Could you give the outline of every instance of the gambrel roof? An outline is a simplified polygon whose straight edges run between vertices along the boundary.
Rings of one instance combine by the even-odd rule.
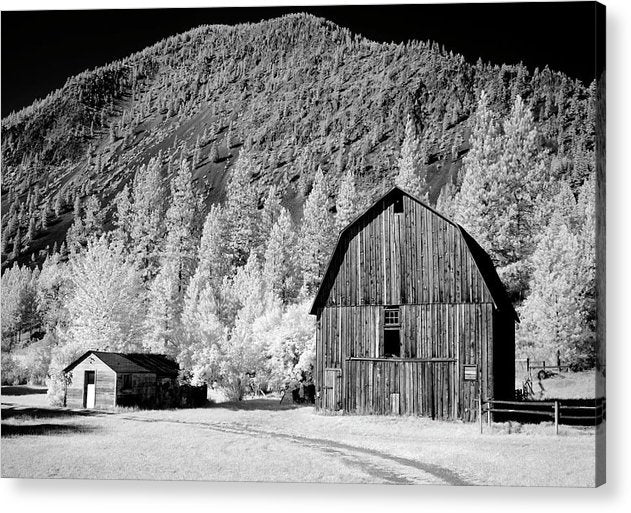
[[[498,310],[508,314],[519,323],[519,318],[512,304],[489,256],[463,227],[439,213],[419,199],[398,187],[394,186],[367,209],[347,225],[339,234],[335,249],[331,255],[326,270],[311,307],[310,312],[314,316],[317,312],[317,308],[324,304],[326,300],[326,291],[324,285],[329,275],[335,272],[332,265],[338,252],[344,249],[342,242],[345,234],[354,226],[375,212],[383,202],[393,202],[398,197],[405,195],[448,223],[454,226],[460,233],[481,275],[495,306]]]
[[[175,362],[164,355],[144,353],[122,353],[99,351],[88,351],[81,356],[63,370],[69,372],[86,358],[90,355],[94,355],[115,372],[118,373],[154,373],[158,375],[172,377],[177,377],[179,370],[179,365]]]

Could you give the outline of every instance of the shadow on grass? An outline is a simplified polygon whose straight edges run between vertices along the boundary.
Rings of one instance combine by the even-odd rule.
[[[2,438],[9,437],[15,437],[33,435],[37,436],[42,435],[57,435],[62,434],[85,433],[95,431],[97,428],[93,426],[80,425],[76,424],[53,424],[49,423],[37,424],[12,424],[2,423],[1,428],[1,434]]]
[[[63,418],[82,417],[108,414],[112,413],[101,410],[74,410],[58,408],[26,407],[15,407],[3,407],[1,411],[1,417],[3,420],[10,419],[29,419],[52,418]]]
[[[1,395],[6,396],[17,396],[37,394],[47,394],[47,387],[40,387],[24,385],[18,385],[16,386],[1,386]]]
[[[274,411],[278,411],[291,410],[311,406],[310,404],[296,404],[292,403],[286,404],[281,404],[280,398],[274,398],[266,399],[261,398],[259,399],[247,399],[240,401],[232,401],[216,403],[210,403],[207,408],[222,408],[235,411],[240,410],[253,411],[251,410]]]

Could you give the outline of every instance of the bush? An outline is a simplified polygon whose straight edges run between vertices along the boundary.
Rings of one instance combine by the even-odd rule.
[[[2,380],[1,378],[2,385],[18,385],[26,383],[28,377],[27,370],[21,366],[20,362],[13,357],[10,353],[3,352],[1,356],[1,370]]]
[[[70,380],[61,372],[56,372],[49,376],[47,380],[48,391],[47,392],[48,400],[51,406],[65,406],[65,389]]]
[[[53,337],[47,334],[42,340],[34,342],[14,353],[13,359],[22,371],[24,377],[29,384],[44,384],[46,380],[50,363],[51,353],[51,343]]]

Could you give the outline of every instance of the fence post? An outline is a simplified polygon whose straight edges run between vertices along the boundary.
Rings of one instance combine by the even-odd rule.
[[[527,372],[529,375],[530,371],[530,359],[528,356],[526,359]]]
[[[561,367],[560,350],[557,350],[556,356],[557,362],[557,368],[560,373]]]
[[[480,430],[480,434],[484,433],[483,432],[482,419],[482,401],[481,394],[478,399],[478,418]]]
[[[491,410],[493,406],[492,400],[491,399],[488,403],[487,410],[487,423],[489,427],[491,427],[492,419],[491,415]]]
[[[558,435],[559,431],[559,402],[555,399],[554,406],[554,416],[555,430],[555,434]]]

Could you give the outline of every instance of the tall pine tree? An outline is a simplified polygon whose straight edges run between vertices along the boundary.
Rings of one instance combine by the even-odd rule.
[[[166,239],[161,258],[162,268],[171,263],[176,275],[177,294],[181,298],[193,272],[197,250],[196,226],[197,210],[197,202],[193,192],[192,177],[189,163],[183,160],[171,184],[171,203],[166,213]]]
[[[193,194],[191,174],[189,164],[183,160],[171,185],[171,203],[166,214],[166,238],[164,249],[161,254],[159,271],[150,288],[147,321],[147,331],[144,346],[150,350],[176,356],[180,350],[180,324],[185,291],[193,272],[197,250],[197,242],[195,232],[195,224],[197,203]]]
[[[352,168],[348,166],[340,185],[339,193],[336,199],[336,213],[335,222],[337,230],[340,231],[354,219],[358,213],[359,205],[358,191],[356,185],[356,180]]]
[[[395,184],[402,189],[416,197],[423,198],[425,192],[424,181],[420,174],[421,159],[420,148],[420,144],[416,132],[416,128],[412,117],[408,116],[405,130],[405,134],[401,149],[401,153],[398,162],[398,173],[395,179]]]
[[[296,237],[289,212],[281,207],[280,216],[271,231],[265,254],[265,262],[263,270],[263,280],[269,292],[286,304],[296,297],[297,289],[297,274],[295,268],[295,255]]]
[[[487,96],[483,91],[474,116],[470,143],[472,148],[464,160],[464,176],[461,188],[454,202],[454,216],[489,253],[498,267],[498,271],[513,298],[520,298],[526,289],[529,277],[526,259],[534,250],[534,235],[540,228],[534,225],[536,204],[540,199],[546,164],[537,144],[537,134],[532,115],[518,96],[509,116],[504,123],[502,133],[495,113],[491,110]]]
[[[306,294],[313,294],[320,283],[334,243],[335,232],[333,219],[328,207],[328,193],[327,186],[323,172],[320,167],[316,174],[313,187],[305,203],[302,225],[299,240],[300,268],[302,276],[302,285]]]
[[[258,237],[259,215],[257,207],[258,199],[256,189],[252,182],[252,176],[259,173],[260,169],[249,155],[241,154],[233,170],[227,188],[226,211],[226,220],[228,224],[229,241],[228,241],[233,269],[243,266],[246,262],[252,249],[257,247]]]

